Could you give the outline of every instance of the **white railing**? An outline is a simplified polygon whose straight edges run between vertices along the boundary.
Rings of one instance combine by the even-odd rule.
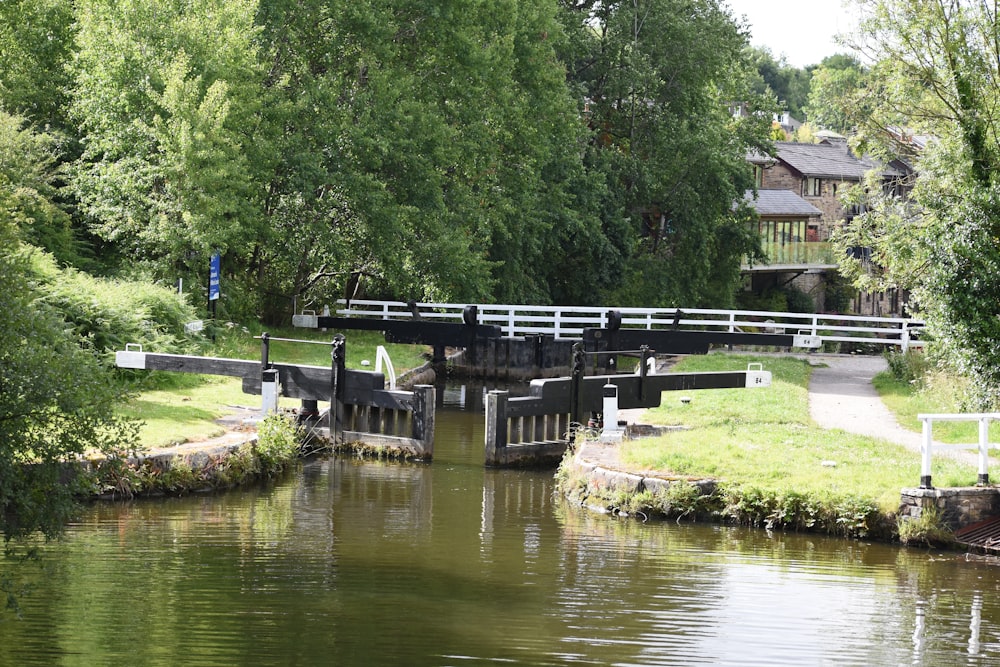
[[[863,316],[786,313],[780,312],[701,309],[587,307],[583,306],[542,306],[477,304],[479,324],[498,324],[506,337],[540,334],[552,335],[556,338],[580,339],[585,328],[605,328],[608,323],[608,313],[614,309],[622,314],[621,326],[625,328],[661,329],[676,326],[733,332],[761,332],[813,336],[825,341],[894,346],[904,349],[922,346],[924,342],[913,339],[913,333],[923,328],[923,323],[912,319]],[[350,317],[378,317],[384,319],[409,319],[413,317],[409,304],[393,301],[353,300],[349,304],[341,299],[335,314]],[[466,304],[444,303],[419,303],[418,307],[422,318],[461,322]]]
[[[959,450],[974,449],[978,450],[978,476],[977,485],[988,485],[988,449],[1000,446],[1000,443],[989,443],[989,426],[992,421],[1000,420],[1000,413],[933,414],[920,413],[917,417],[922,423],[921,460],[921,475],[920,488],[933,489],[931,481],[932,450]],[[933,421],[979,421],[978,443],[949,444],[934,443],[932,433]]]

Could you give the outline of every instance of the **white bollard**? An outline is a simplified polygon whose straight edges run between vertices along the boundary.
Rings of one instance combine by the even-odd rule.
[[[262,404],[262,417],[266,417],[269,414],[277,412],[278,408],[279,389],[278,374],[278,369],[270,369],[262,371],[262,382],[261,386]]]
[[[603,442],[622,442],[624,431],[618,424],[618,389],[616,385],[610,383],[603,386],[603,417],[604,423],[600,439]]]

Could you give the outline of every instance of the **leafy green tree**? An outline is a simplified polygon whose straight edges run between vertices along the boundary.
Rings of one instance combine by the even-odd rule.
[[[746,38],[733,19],[714,2],[699,0],[648,0],[643,2],[583,3],[570,6],[581,34],[574,40],[576,85],[585,90],[593,135],[587,160],[605,177],[610,200],[606,213],[629,220],[634,241],[621,288],[610,294],[609,301],[642,305],[731,304],[743,255],[754,254],[758,243],[748,223],[754,215],[745,207],[732,208],[754,184],[746,158],[747,150],[768,151],[773,97],[753,94],[755,72],[745,57]],[[731,111],[734,101],[747,105],[749,113],[735,116]],[[605,219],[609,228],[617,224],[613,216]]]
[[[997,139],[1000,66],[994,3],[981,0],[960,3],[943,0],[900,1],[872,0],[862,3],[865,13],[857,46],[876,60],[870,71],[868,95],[855,106],[856,116],[863,120],[859,142],[864,149],[887,157],[902,156],[915,160],[919,175],[907,202],[880,188],[871,191],[875,208],[842,236],[843,247],[869,247],[872,259],[845,260],[844,270],[852,273],[859,284],[870,281],[913,289],[913,307],[926,319],[945,357],[973,379],[981,402],[995,407],[1000,397],[1000,357],[995,342],[1000,336],[1000,206],[997,202],[1000,146]],[[914,136],[933,137],[922,150],[914,150]]]
[[[72,56],[74,12],[73,4],[64,0],[4,0],[0,5],[0,109],[27,117],[36,127],[67,131],[65,112],[66,96],[70,82],[67,66]]]
[[[48,536],[57,534],[74,511],[83,479],[67,479],[66,463],[88,452],[122,451],[128,449],[135,430],[112,414],[116,396],[106,373],[101,369],[94,354],[66,332],[68,326],[32,286],[29,258],[32,249],[19,243],[11,225],[5,221],[0,224],[0,305],[6,314],[6,334],[0,340],[0,530],[6,542],[40,531]]]
[[[864,96],[865,86],[865,71],[859,61],[848,55],[829,56],[813,71],[806,110],[806,115],[812,123],[845,135],[853,132],[857,123],[849,109],[857,105],[852,100]]]
[[[209,254],[245,244],[261,220],[251,210],[252,190],[244,144],[252,139],[247,133],[255,126],[258,101],[253,84],[258,75],[255,47],[254,1],[190,3],[176,0],[162,2],[83,0],[75,3],[78,29],[71,114],[83,134],[83,154],[73,173],[73,185],[82,210],[100,236],[130,250],[133,259],[150,261],[160,276],[171,280],[206,265]]]
[[[789,112],[793,118],[804,121],[809,117],[806,107],[810,92],[811,82],[811,68],[798,68],[788,64],[784,57],[776,58],[767,47],[746,47],[746,55],[760,76],[754,87],[755,93],[763,95],[769,91],[777,97],[780,108]]]
[[[78,255],[69,215],[52,201],[57,196],[56,177],[56,166],[59,155],[58,141],[53,135],[32,131],[25,118],[0,111],[0,218],[13,224],[21,241],[49,250],[63,263],[76,263]]]

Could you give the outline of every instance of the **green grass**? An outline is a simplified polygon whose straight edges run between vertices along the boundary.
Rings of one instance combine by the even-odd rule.
[[[646,415],[651,423],[683,425],[689,428],[656,438],[627,441],[621,454],[626,462],[644,469],[667,471],[680,475],[705,476],[768,490],[825,496],[859,496],[873,499],[885,510],[894,511],[898,505],[900,488],[915,486],[919,480],[920,455],[890,442],[817,427],[810,419],[808,409],[808,384],[811,368],[806,360],[714,354],[700,357],[687,357],[674,370],[680,372],[739,370],[757,361],[773,374],[773,385],[767,388],[714,390],[684,393],[692,400],[687,405],[671,394],[665,394],[663,404]],[[935,482],[942,486],[959,486],[975,483],[976,470],[942,457],[935,461]]]
[[[260,398],[242,393],[241,380],[215,376],[190,376],[184,384],[167,389],[159,389],[142,392],[134,399],[122,407],[122,412],[136,417],[144,422],[139,433],[140,447],[160,447],[203,440],[223,434],[226,428],[214,421],[234,411],[235,406],[259,406]]]
[[[302,343],[271,340],[269,359],[274,362],[326,366],[331,364],[331,343],[336,332],[321,332],[317,330],[293,328],[268,328],[267,331],[272,338],[279,338],[312,341],[308,343]],[[376,349],[380,345],[385,347],[398,374],[421,365],[427,360],[424,356],[428,350],[427,346],[386,343],[381,333],[370,331],[345,331],[347,368],[362,368],[361,360],[369,360],[373,369],[376,359]],[[204,353],[209,356],[248,359],[261,359],[261,341],[257,338],[264,330],[260,327],[248,328],[237,326],[225,329],[216,337],[216,343]]]
[[[941,373],[931,373],[918,383],[909,383],[898,380],[886,371],[873,378],[873,384],[885,404],[896,417],[901,427],[917,433],[922,432],[922,424],[916,417],[922,413],[957,413],[970,412],[960,404],[960,397],[966,392],[961,381]],[[934,422],[932,435],[935,441],[954,444],[978,442],[978,422]],[[990,442],[1000,442],[1000,423],[993,423],[990,427]]]
[[[261,397],[242,393],[241,379],[214,376],[164,372],[149,373],[136,373],[140,393],[121,408],[122,413],[133,415],[144,423],[139,434],[139,446],[145,448],[169,446],[174,444],[199,441],[221,435],[226,429],[215,421],[241,407],[260,408]],[[348,368],[362,368],[363,359],[372,362],[367,368],[374,370],[377,345],[385,346],[398,376],[407,370],[421,366],[425,361],[426,346],[387,344],[379,332],[349,332],[345,333]],[[267,331],[272,337],[316,341],[325,344],[312,344],[271,341],[269,358],[271,362],[326,366],[331,363],[331,343],[334,333],[290,328],[272,328]],[[214,343],[207,343],[201,355],[218,357],[259,360],[261,356],[260,328],[251,329],[236,326],[225,328],[218,333]],[[297,407],[299,400],[282,398],[281,407]]]

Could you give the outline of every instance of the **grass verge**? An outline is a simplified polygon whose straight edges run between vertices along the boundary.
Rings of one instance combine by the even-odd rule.
[[[646,413],[648,422],[686,427],[655,438],[627,441],[621,448],[621,459],[632,470],[651,471],[689,478],[712,478],[718,481],[708,494],[685,492],[683,481],[670,497],[649,492],[629,499],[616,490],[599,500],[610,507],[678,516],[685,514],[709,515],[745,524],[818,530],[832,534],[887,537],[896,531],[894,513],[898,509],[900,489],[917,484],[920,468],[920,455],[894,443],[817,427],[808,416],[808,383],[812,369],[808,361],[801,359],[716,354],[686,358],[674,369],[678,372],[739,370],[757,361],[773,374],[773,385],[764,389],[730,389],[665,395],[663,405]],[[935,479],[941,486],[961,486],[976,482],[975,468],[942,457],[935,461]],[[579,496],[581,483],[564,473],[561,484]]]

